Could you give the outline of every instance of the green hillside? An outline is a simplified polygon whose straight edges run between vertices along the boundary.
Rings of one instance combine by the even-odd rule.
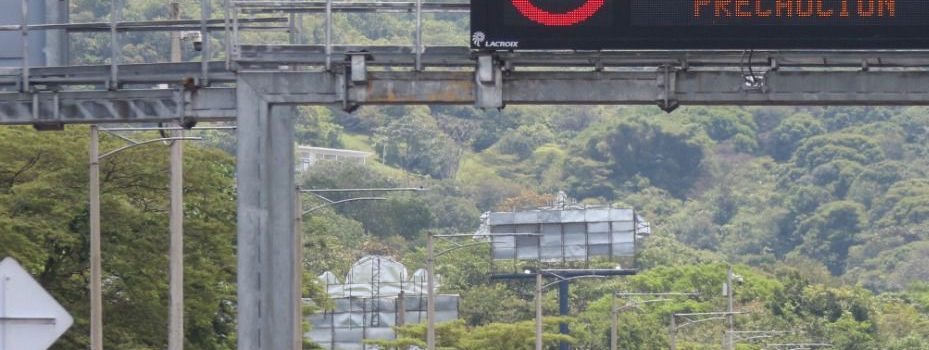
[[[501,111],[483,111],[464,106],[364,107],[351,114],[323,107],[301,107],[296,129],[299,144],[360,150],[374,153],[365,166],[331,162],[315,166],[298,180],[304,188],[425,187],[427,192],[389,194],[386,201],[351,203],[315,212],[304,220],[305,298],[324,298],[313,277],[327,270],[342,275],[360,255],[387,254],[414,268],[424,265],[426,233],[474,233],[483,212],[547,204],[559,190],[582,202],[635,207],[652,225],[652,233],[635,259],[641,274],[626,278],[579,281],[572,285],[570,341],[579,349],[607,349],[612,291],[699,292],[700,297],[650,305],[620,314],[619,346],[629,350],[667,349],[670,313],[723,311],[727,305],[720,291],[729,263],[745,280],[736,288],[737,328],[794,331],[785,341],[816,340],[843,350],[929,350],[929,113],[928,108],[797,108],[683,107],[668,115],[653,107],[553,106],[509,107]],[[0,256],[16,257],[75,317],[75,325],[53,349],[87,349],[88,343],[87,127],[70,127],[63,132],[41,133],[25,127],[0,127]],[[164,349],[167,337],[167,150],[156,144],[117,155],[102,164],[105,349]],[[186,346],[191,349],[235,349],[235,139],[226,132],[211,132],[185,150],[185,248]],[[440,326],[439,345],[453,350],[504,350],[533,349],[533,289],[527,282],[492,282],[488,248],[456,250],[437,261],[443,292],[461,294],[460,321]],[[405,44],[411,41],[410,15],[375,17],[353,14],[336,16],[336,43]],[[169,48],[166,32],[125,35],[123,63],[164,61]],[[466,44],[466,16],[431,14],[426,17],[427,44]],[[724,322],[710,322],[688,328],[678,339],[678,350],[721,350]],[[103,63],[110,47],[105,35],[74,34],[72,63]],[[130,0],[125,9],[126,19],[166,19],[164,0]],[[107,18],[108,1],[72,0],[72,19],[87,22]],[[380,346],[401,349],[424,342],[421,325],[401,328],[402,338]],[[312,43],[321,41],[320,18],[306,18],[304,32]],[[557,318],[546,319],[546,346],[554,345]],[[556,292],[544,295],[545,315],[557,314]],[[182,2],[185,18],[199,16],[196,2]],[[103,136],[105,150],[123,145],[118,138]],[[283,33],[267,33],[244,40],[278,40]],[[762,349],[763,342],[738,344],[738,350]],[[184,59],[199,59],[199,52],[187,51]]]
[[[415,175],[402,180],[379,167],[318,167],[306,177],[306,186],[423,185],[433,189],[425,194],[394,196],[390,203],[358,204],[335,212],[359,223],[355,233],[338,241],[336,231],[313,230],[306,240],[329,241],[315,254],[308,250],[308,261],[324,257],[328,269],[333,258],[326,253],[337,243],[340,252],[351,251],[338,266],[346,266],[358,255],[369,253],[392,254],[418,267],[423,261],[424,232],[457,233],[475,230],[479,212],[545,203],[559,189],[584,202],[635,206],[653,225],[654,233],[637,259],[643,274],[629,279],[580,283],[571,302],[578,326],[573,336],[586,348],[603,349],[608,343],[608,290],[702,291],[700,299],[673,305],[649,307],[634,315],[624,315],[620,343],[635,349],[658,349],[667,347],[666,323],[670,312],[705,312],[725,309],[718,290],[725,277],[725,262],[736,263],[748,286],[738,296],[739,304],[753,313],[739,322],[743,329],[776,329],[798,331],[844,349],[923,349],[927,334],[925,258],[929,255],[929,183],[926,179],[929,132],[929,111],[923,108],[683,108],[669,115],[652,108],[582,107],[523,107],[485,113],[465,107],[366,108],[350,116],[333,111],[332,123],[341,125],[354,146],[365,134],[368,146],[381,142],[375,150],[390,165]],[[445,291],[462,293],[463,328],[531,320],[531,290],[525,285],[502,286],[489,281],[488,251],[477,249],[439,261],[439,271],[451,281]],[[722,323],[694,333],[714,335],[688,338],[683,349],[719,348]],[[466,349],[468,339],[447,346]],[[531,327],[524,346],[532,348]],[[557,313],[553,298],[546,313]]]

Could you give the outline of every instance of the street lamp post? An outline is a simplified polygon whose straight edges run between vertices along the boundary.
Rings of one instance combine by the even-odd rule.
[[[536,308],[535,323],[536,332],[535,337],[535,350],[542,350],[543,343],[542,332],[543,323],[542,294],[544,289],[563,282],[579,279],[592,278],[605,278],[608,276],[598,275],[581,275],[569,277],[562,277],[556,273],[557,270],[546,270],[538,269],[536,272],[535,304]],[[542,278],[544,273],[545,274],[556,278],[556,281],[543,285]]]
[[[183,274],[183,142],[172,142],[170,153],[170,180],[169,239],[169,293],[168,350],[184,350],[184,311]],[[171,62],[182,62],[182,56],[180,42],[180,33],[173,31],[171,35]],[[169,5],[171,17],[175,20],[180,20],[180,4],[176,1],[171,1]],[[173,137],[183,137],[184,133],[181,129],[173,132]]]
[[[729,315],[727,316],[728,326],[729,328],[725,338],[726,346],[726,350],[733,350],[733,342],[732,333],[734,330],[734,318],[732,314],[734,310],[734,289],[732,284],[734,275],[733,270],[731,265],[729,265],[727,271],[727,277],[726,292],[727,302]]]
[[[99,149],[99,129],[97,125],[90,126],[89,169],[90,262],[91,276],[90,284],[91,314],[90,332],[91,350],[103,350],[102,313],[102,276],[100,220],[100,190],[99,169],[100,161],[109,156],[134,147],[162,141],[200,140],[200,137],[173,137],[153,139],[139,142],[123,137],[130,144],[105,153],[101,155]],[[179,172],[180,167],[174,165],[172,160],[172,177],[171,175],[172,194],[177,190],[173,187],[180,185],[180,177],[175,172]],[[173,233],[177,223],[174,208],[176,204],[172,201],[171,209],[172,219],[171,230]],[[170,309],[174,310],[173,304],[180,301],[172,297]],[[172,236],[171,252],[177,248]],[[130,129],[122,129],[118,131],[133,131]],[[172,268],[176,267],[173,263]]]
[[[433,236],[431,233],[427,235],[427,259],[426,263],[427,273],[427,333],[427,350],[435,350],[435,330],[434,326],[435,322],[435,314],[434,277],[433,273],[434,269],[434,249]]]
[[[170,194],[169,217],[169,303],[168,350],[184,350],[184,315],[183,268],[184,264],[183,253],[183,221],[184,217],[183,206],[183,147],[181,141],[172,141],[170,148],[170,171],[169,188]],[[174,138],[184,138],[184,132],[179,130],[174,132]]]
[[[542,350],[542,345],[543,341],[542,337],[543,327],[542,323],[543,313],[542,302],[543,282],[541,270],[536,274],[535,297],[535,308],[536,306],[535,315],[535,350]]]
[[[100,230],[100,198],[99,163],[100,159],[99,150],[99,132],[96,125],[92,125],[90,130],[91,140],[89,149],[90,163],[89,175],[90,245],[90,262],[91,278],[90,285],[91,313],[90,333],[91,350],[102,350],[102,292]]]
[[[733,335],[735,331],[734,314],[735,314],[734,303],[734,281],[742,282],[742,277],[734,273],[732,265],[728,263],[727,274],[727,279],[724,290],[727,301],[727,310],[729,314],[727,317],[728,325],[728,330],[725,335],[724,340],[725,350],[733,350],[734,346],[734,342]]]

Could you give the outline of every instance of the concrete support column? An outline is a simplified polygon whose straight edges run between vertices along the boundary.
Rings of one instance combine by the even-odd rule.
[[[237,225],[238,293],[238,347],[242,350],[292,350],[296,336],[294,323],[301,321],[294,316],[299,295],[295,295],[294,275],[300,261],[293,246],[295,202],[294,179],[294,129],[293,125],[294,106],[272,105],[263,100],[258,90],[253,88],[252,82],[240,78],[237,89],[238,126],[237,165],[238,213]]]
[[[183,142],[178,140],[172,142],[170,148],[169,169],[170,174],[169,239],[169,273],[168,350],[184,350],[184,277],[183,234]],[[171,47],[170,58],[171,62],[181,62],[180,36],[178,32],[171,32]],[[180,19],[179,3],[172,1],[169,5],[169,10],[172,19]],[[184,137],[184,131],[175,131],[171,137]]]

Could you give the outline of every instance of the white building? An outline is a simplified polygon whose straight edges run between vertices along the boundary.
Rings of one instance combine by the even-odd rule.
[[[334,161],[351,162],[364,165],[371,153],[359,151],[308,146],[301,145],[297,147],[297,166],[296,170],[299,172],[305,172],[312,166],[319,161],[325,160],[330,161]]]

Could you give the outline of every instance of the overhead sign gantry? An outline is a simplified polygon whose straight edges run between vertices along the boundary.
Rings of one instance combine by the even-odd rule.
[[[488,50],[541,49],[606,50],[617,49],[929,49],[929,1],[921,0],[472,0],[471,7],[471,48]]]

